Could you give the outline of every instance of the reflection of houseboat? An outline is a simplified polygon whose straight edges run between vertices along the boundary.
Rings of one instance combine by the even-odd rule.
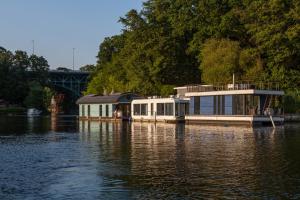
[[[130,118],[131,108],[130,104],[132,100],[139,97],[138,95],[131,93],[116,93],[102,96],[98,95],[91,95],[83,96],[75,102],[79,105],[79,115],[80,119],[94,120],[121,119],[125,120]]]
[[[163,121],[167,122],[180,121],[184,121],[184,116],[187,114],[188,110],[188,103],[189,101],[185,99],[175,98],[174,97],[166,98],[149,97],[148,99],[137,99],[132,101],[131,105],[132,115],[132,119],[135,121]]]
[[[282,103],[282,97],[285,92],[278,90],[278,87],[271,87],[271,85],[265,86],[261,84],[260,85],[244,84],[229,84],[224,87],[215,87],[211,85],[203,85],[188,86],[176,88],[179,94],[184,96],[190,98],[189,114],[185,116],[186,123],[209,123],[240,124],[261,125],[265,123],[276,123],[280,124],[284,122]]]

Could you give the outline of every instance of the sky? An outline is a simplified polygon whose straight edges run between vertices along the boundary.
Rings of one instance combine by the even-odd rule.
[[[74,53],[75,69],[88,64],[95,64],[100,43],[107,37],[121,33],[122,25],[118,22],[119,18],[123,16],[131,9],[141,10],[143,0],[0,0],[0,45],[10,51],[21,50],[26,51],[30,56],[33,51],[33,39],[34,41],[34,51],[36,55],[45,57],[47,59],[51,69],[55,69],[58,67],[63,67],[72,68],[73,62],[73,48],[75,48]]]

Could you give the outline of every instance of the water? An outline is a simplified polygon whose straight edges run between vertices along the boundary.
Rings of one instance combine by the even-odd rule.
[[[75,118],[67,117],[54,120],[48,118],[0,117],[0,199],[23,199],[27,200],[36,199],[300,199],[300,124],[287,124],[275,131],[271,128],[256,128],[197,126],[186,125],[139,123],[120,123],[78,122]]]

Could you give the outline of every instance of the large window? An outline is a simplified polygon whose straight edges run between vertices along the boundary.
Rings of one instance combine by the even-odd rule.
[[[245,95],[234,95],[233,98],[233,114],[236,115],[244,115],[245,113]]]
[[[134,115],[148,115],[148,105],[146,104],[134,104],[133,107],[133,111]]]
[[[188,113],[189,107],[188,109],[188,104],[186,103],[182,103],[182,102],[180,103],[176,103],[175,106],[175,116],[183,116]]]
[[[106,117],[109,117],[109,105],[107,103],[106,106],[104,107],[106,107],[105,111],[106,113]]]
[[[173,108],[174,104],[172,103],[165,103],[165,115],[173,116],[172,115],[174,114],[174,109]]]
[[[148,113],[147,108],[147,104],[141,104],[141,111],[140,115],[147,115],[147,111]]]
[[[81,105],[82,116],[85,116],[85,105]]]
[[[88,105],[88,117],[90,117],[90,105]]]
[[[175,116],[180,116],[181,114],[180,113],[181,111],[180,107],[180,103],[175,103]]]
[[[134,115],[140,115],[140,104],[134,104],[133,107],[133,111]]]
[[[199,96],[195,96],[194,99],[194,113],[195,115],[200,114],[200,97]]]
[[[204,96],[200,98],[200,114],[203,115],[213,115],[214,113],[214,97],[212,96]]]
[[[153,108],[154,109],[153,107],[153,103],[151,103],[151,116],[153,116],[154,112]]]
[[[99,116],[102,117],[102,105],[99,105]]]
[[[157,103],[157,115],[164,115],[164,103]]]
[[[225,105],[224,103],[225,107],[225,115],[232,115],[233,114],[232,111],[232,96],[230,95],[226,95],[225,98]]]

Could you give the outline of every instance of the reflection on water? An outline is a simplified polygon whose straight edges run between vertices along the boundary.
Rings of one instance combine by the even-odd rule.
[[[113,123],[81,122],[80,126],[82,134],[82,140],[96,142],[100,146],[96,151],[100,151],[103,156],[102,162],[108,162],[113,165],[112,171],[103,174],[109,177],[120,180],[125,188],[133,188],[138,191],[136,197],[145,199],[154,198],[180,198],[186,197],[212,198],[237,197],[270,198],[280,197],[285,198],[300,198],[300,165],[297,155],[299,151],[300,137],[296,132],[300,128],[290,132],[288,125],[286,131],[282,126],[277,129],[269,128],[220,127],[174,124],[132,123],[131,127],[127,124]]]
[[[300,124],[287,125],[278,129],[266,128],[222,127],[177,124],[149,123],[90,122],[86,121],[78,121],[74,118],[66,117],[57,119],[43,118],[30,119],[22,118],[0,120],[0,199],[129,199],[222,199],[226,198],[235,199],[300,199]]]

